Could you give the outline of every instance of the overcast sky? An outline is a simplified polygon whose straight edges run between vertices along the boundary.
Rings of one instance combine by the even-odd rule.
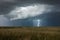
[[[60,0],[0,0],[0,26],[34,26],[34,22],[33,24],[34,20],[36,20],[35,23],[37,26],[38,22],[37,20],[40,20],[39,23],[40,26],[60,26]]]

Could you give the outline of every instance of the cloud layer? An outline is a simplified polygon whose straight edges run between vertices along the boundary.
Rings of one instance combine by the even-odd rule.
[[[45,20],[45,19],[49,19],[50,21],[49,22],[51,22],[51,21],[53,18],[56,18],[57,21],[57,17],[59,15],[57,12],[59,12],[60,13],[60,0],[0,0],[0,25],[10,25],[9,23],[11,22],[7,18],[11,19],[11,20],[14,20],[14,23],[13,23],[14,25],[18,25],[18,23],[19,23],[20,26],[21,22],[19,22],[19,21],[21,21],[21,20],[19,20],[19,21],[17,19],[25,19],[25,18],[34,17],[42,14],[45,14],[45,15],[43,15],[45,17],[45,19],[43,18],[43,20]],[[28,20],[24,20],[22,24],[24,23],[25,24],[27,25],[29,23],[27,22],[27,24],[26,23],[25,21],[28,21]],[[52,11],[49,15],[48,12]],[[56,17],[55,13],[58,14]],[[55,7],[53,7],[51,5],[55,6]],[[50,17],[52,18],[51,20],[50,20]],[[54,23],[56,22],[53,20],[52,22],[54,21]],[[32,23],[29,24],[29,25],[31,24],[32,25]],[[54,17],[52,16],[55,15]],[[1,15],[3,15],[2,17]],[[4,18],[3,16],[5,16]],[[17,21],[15,21],[16,19]],[[44,13],[47,13],[47,14]],[[58,21],[59,21],[59,18]],[[43,23],[46,24],[46,23]],[[33,5],[33,4],[35,4]],[[38,4],[38,5],[37,5]],[[52,12],[53,12],[53,13]],[[47,14],[48,14],[48,15]],[[51,15],[50,14],[51,14]],[[50,16],[49,16],[50,15]],[[40,17],[39,17],[40,18]],[[42,17],[41,18],[42,18]],[[17,21],[18,21],[18,22]],[[44,21],[43,21],[44,22]],[[16,24],[15,24],[16,23]],[[48,23],[47,24],[48,24]],[[52,24],[52,23],[51,23]]]
[[[2,15],[0,15],[0,26],[12,26],[12,24],[9,19],[8,19]]]
[[[31,17],[33,17],[37,16],[46,12],[50,12],[52,7],[54,7],[50,5],[38,4],[34,4],[32,5],[20,7],[17,7],[8,14],[6,16],[10,18],[10,20],[23,19]]]
[[[7,14],[17,6],[21,6],[26,5],[24,6],[31,4],[40,3],[38,4],[42,4],[55,5],[60,5],[60,0],[0,0],[0,15],[3,14]]]

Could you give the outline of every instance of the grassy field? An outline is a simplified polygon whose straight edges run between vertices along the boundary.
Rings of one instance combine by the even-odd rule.
[[[35,28],[37,27],[33,28],[28,28],[24,27],[22,28],[0,28],[0,40],[60,40],[60,28],[55,28],[57,27],[53,28],[46,28],[48,27],[44,28],[45,27],[41,28]]]

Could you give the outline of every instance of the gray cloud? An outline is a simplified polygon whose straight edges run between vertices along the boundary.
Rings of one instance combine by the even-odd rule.
[[[1,15],[5,15],[9,13],[13,10],[14,10],[16,6],[20,7],[27,6],[29,5],[38,3],[39,4],[44,4],[56,6],[53,8],[51,8],[53,13],[51,15],[58,10],[59,12],[60,10],[60,0],[0,0],[0,15]],[[5,19],[4,18],[6,17],[2,17],[0,16],[0,21],[2,24],[1,25],[3,25],[3,24],[6,25],[5,23],[9,24],[6,22],[9,20]],[[50,14],[47,16],[48,17]],[[48,7],[48,9],[49,9],[49,8]],[[46,10],[47,10],[47,9],[46,8]],[[2,21],[3,21],[4,22],[2,22]],[[19,23],[19,25],[20,25],[20,24]]]
[[[51,11],[51,8],[54,6],[43,4],[32,4],[32,5],[24,7],[17,7],[8,14],[6,16],[10,18],[12,20],[19,19],[23,19],[31,17],[34,17],[42,14],[46,12],[46,13]]]
[[[9,19],[8,19],[2,15],[0,15],[0,26],[12,26],[12,25]]]
[[[60,4],[60,2],[57,0],[0,0],[0,15],[3,14],[7,14],[13,10],[16,6],[26,6],[32,4],[36,4],[37,3],[42,4],[55,5],[55,6]]]

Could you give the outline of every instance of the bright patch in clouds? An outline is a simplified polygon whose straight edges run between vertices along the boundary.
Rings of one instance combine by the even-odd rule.
[[[39,26],[41,26],[40,21],[41,23],[41,19],[34,19],[33,22],[33,26],[41,27]]]
[[[10,20],[23,19],[31,17],[34,17],[44,13],[44,12],[49,11],[47,12],[51,11],[51,8],[50,7],[52,6],[40,4],[35,4],[33,5],[21,7],[17,7],[8,14],[7,15],[10,19]]]
[[[0,15],[0,26],[10,26],[10,22],[7,18],[2,15]]]

